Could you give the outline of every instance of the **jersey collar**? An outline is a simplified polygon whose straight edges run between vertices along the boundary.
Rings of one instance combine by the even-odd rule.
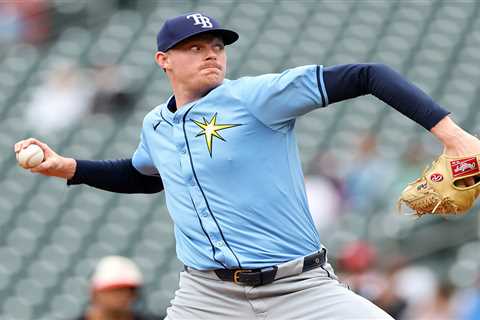
[[[204,96],[201,98],[191,102],[183,106],[179,109],[176,109],[176,101],[174,95],[170,96],[162,109],[162,116],[173,123],[179,123],[182,118],[184,113],[194,105],[198,104],[209,96],[226,83],[229,79],[224,79],[223,83],[210,91]]]

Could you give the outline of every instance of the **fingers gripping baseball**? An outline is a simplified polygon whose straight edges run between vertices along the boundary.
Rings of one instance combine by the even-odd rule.
[[[34,144],[41,148],[44,154],[46,160],[55,153],[48,145],[34,138],[30,138],[28,139],[22,140],[16,143],[14,147],[14,152],[18,154],[21,150],[25,149],[29,146]]]
[[[17,159],[20,152],[25,149],[29,146],[33,144],[41,148],[44,154],[43,161],[39,164],[32,167],[23,165],[24,168],[29,169],[34,173],[39,173],[47,176],[51,176],[63,178],[68,179],[74,175],[76,166],[76,161],[70,158],[66,158],[59,155],[54,151],[46,144],[34,138],[30,138],[28,139],[22,140],[16,143],[14,147],[14,150],[17,155]]]

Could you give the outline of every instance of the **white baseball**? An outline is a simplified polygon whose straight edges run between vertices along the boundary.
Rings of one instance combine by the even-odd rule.
[[[44,155],[43,151],[39,146],[35,144],[34,144],[29,145],[29,146],[17,153],[17,160],[20,165],[21,166],[26,169],[34,168],[35,167],[42,163],[44,159]]]

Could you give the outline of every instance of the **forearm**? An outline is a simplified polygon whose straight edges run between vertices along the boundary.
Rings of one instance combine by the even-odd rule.
[[[122,159],[120,160],[100,160],[96,161],[86,160],[76,160],[76,168],[75,173],[67,182],[68,185],[85,184],[100,189],[112,192],[121,193],[155,193],[163,190],[163,184],[160,177],[143,175],[136,170],[133,166],[130,159]]]
[[[341,65],[324,68],[324,80],[330,104],[363,95],[369,94],[373,95],[424,127],[429,131],[441,120],[447,116],[449,112],[438,105],[433,99],[392,69],[382,64],[354,64],[350,65]]]

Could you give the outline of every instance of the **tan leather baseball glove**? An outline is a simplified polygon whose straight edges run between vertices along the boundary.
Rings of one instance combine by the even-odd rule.
[[[414,210],[414,214],[421,216],[425,214],[462,214],[467,212],[473,205],[475,200],[480,193],[480,170],[479,165],[480,155],[476,155],[468,157],[452,157],[442,154],[438,159],[433,162],[431,167],[427,168],[419,179],[411,183],[404,189],[398,202],[399,210],[405,204]]]

